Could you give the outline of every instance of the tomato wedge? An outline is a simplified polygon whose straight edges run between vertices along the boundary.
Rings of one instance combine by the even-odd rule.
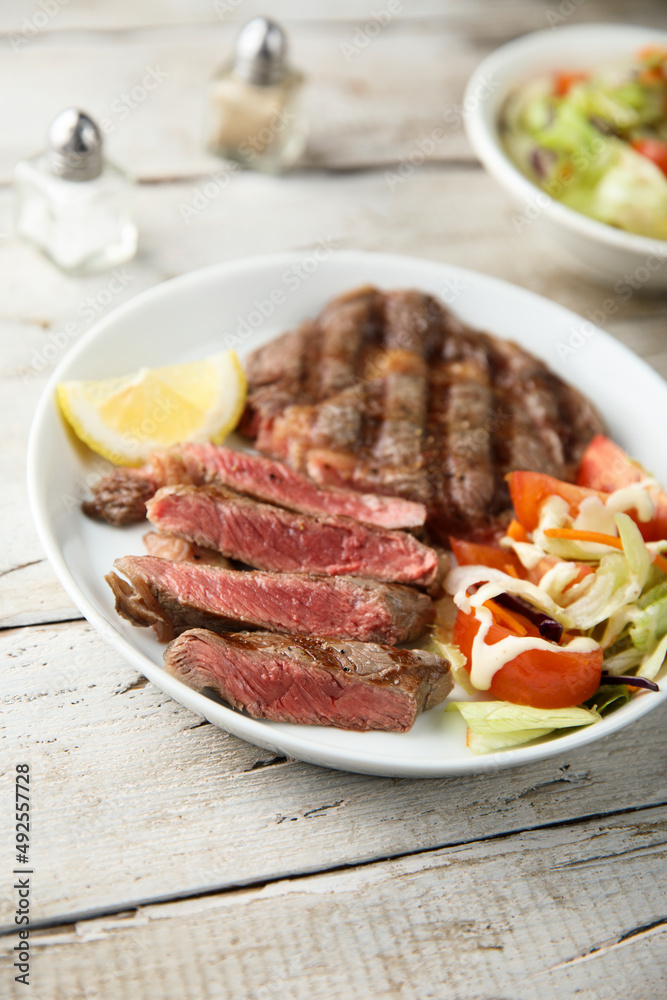
[[[632,140],[632,147],[639,153],[656,164],[663,173],[667,176],[667,142],[658,139],[650,138]],[[654,74],[653,79],[662,83],[662,77],[659,71],[653,71]]]
[[[492,679],[490,693],[497,699],[538,708],[563,708],[577,706],[592,696],[600,685],[603,655],[601,648],[589,653],[571,652],[553,643],[553,650],[532,649],[521,653],[498,670]],[[466,668],[470,673],[473,642],[480,625],[474,615],[459,611],[455,623],[453,637],[467,661]],[[491,646],[516,633],[494,622],[484,641]],[[537,631],[530,625],[533,634]]]
[[[580,464],[577,480],[579,486],[608,493],[638,483],[649,474],[640,465],[633,461],[623,449],[604,435],[596,435],[585,451]],[[658,488],[648,490],[656,508],[653,517],[650,522],[637,522],[645,541],[656,541],[667,537],[667,493]]]
[[[471,542],[464,540],[450,537],[450,545],[459,565],[482,565],[497,569],[510,575],[520,578],[525,578],[525,571],[520,561],[514,552],[495,546]]]
[[[517,520],[529,531],[533,531],[538,525],[541,506],[549,497],[556,495],[562,497],[570,505],[570,513],[575,516],[583,499],[588,496],[597,496],[604,501],[607,496],[601,491],[564,482],[545,474],[522,471],[514,471],[507,476],[511,496]]]
[[[595,436],[587,447],[581,459],[577,477],[577,485],[598,490],[608,493],[620,488],[632,485],[645,477],[646,473],[637,463],[632,461],[625,451],[605,435],[600,434]]]

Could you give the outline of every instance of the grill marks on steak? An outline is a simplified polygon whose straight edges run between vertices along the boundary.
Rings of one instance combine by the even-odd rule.
[[[105,577],[116,598],[116,611],[134,625],[153,627],[160,641],[168,641],[184,629],[200,626],[218,632],[250,627],[282,632],[394,644],[416,638],[434,618],[434,609],[429,597],[411,588],[377,583],[369,580],[241,571],[188,562],[179,563],[152,556],[127,556],[114,561],[115,571]]]
[[[428,505],[428,526],[443,543],[454,533],[480,538],[490,537],[505,525],[511,510],[504,476],[513,469],[526,468],[571,480],[584,447],[603,425],[591,405],[538,360],[514,344],[468,328],[432,297],[413,291],[382,292],[365,288],[329,303],[319,319],[309,324],[307,339],[288,334],[254,353],[249,364],[249,397],[242,427],[262,452],[279,457],[321,483],[402,496]],[[299,367],[294,356],[300,351],[308,363]],[[262,371],[261,386],[254,378],[254,371]],[[323,364],[325,375],[314,376]]]
[[[84,512],[92,517],[105,520],[117,525],[141,520],[146,516],[145,505],[160,487],[178,484],[202,485],[215,483],[261,500],[306,513],[326,513],[348,516],[360,521],[388,528],[415,528],[424,524],[427,512],[423,506],[412,501],[373,495],[360,495],[349,490],[324,489],[284,464],[227,448],[206,444],[180,444],[168,450],[154,453],[144,469],[118,468],[93,487],[93,499],[83,504]]]
[[[176,486],[161,489],[147,504],[148,518],[160,531],[178,536],[205,548],[217,550],[226,556],[261,569],[282,572],[300,572],[333,575],[362,575],[373,579],[430,587],[439,577],[439,563],[437,553],[406,533],[365,525],[345,517],[298,514],[242,497],[235,497],[217,487]]]
[[[311,392],[315,398],[327,398],[351,387],[357,382],[355,374],[364,344],[368,338],[374,336],[379,324],[381,303],[379,294],[372,288],[364,288],[357,292],[340,298],[333,308],[325,307],[319,321],[320,350],[316,365],[310,365],[305,377],[312,383]]]
[[[294,636],[286,637],[265,632],[244,633],[222,636],[200,629],[192,629],[173,641],[164,652],[166,670],[196,690],[214,689],[231,707],[245,710],[253,717],[279,722],[330,726],[353,730],[381,730],[404,733],[411,728],[418,713],[443,701],[453,686],[448,662],[441,657],[419,650],[401,650],[370,643],[332,641]]]

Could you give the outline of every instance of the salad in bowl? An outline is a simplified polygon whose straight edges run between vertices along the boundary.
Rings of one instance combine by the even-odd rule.
[[[565,68],[540,75],[513,88],[501,109],[500,128],[504,146],[511,159],[529,179],[562,203],[590,217],[625,230],[659,240],[667,240],[667,46],[654,44],[641,48],[632,59],[617,59],[587,70]]]
[[[545,236],[562,264],[612,287],[620,294],[667,289],[667,179],[665,175],[667,32],[635,25],[594,23],[568,25],[519,37],[497,49],[478,64],[468,83],[464,100],[466,136],[486,170],[512,195],[515,205],[508,221],[513,230],[521,234],[535,231]]]

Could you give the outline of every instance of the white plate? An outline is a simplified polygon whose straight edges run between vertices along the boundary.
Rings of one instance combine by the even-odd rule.
[[[218,265],[173,279],[141,294],[102,320],[68,353],[48,383],[35,415],[28,451],[28,480],[31,508],[43,546],[63,586],[93,626],[155,685],[214,724],[251,743],[316,764],[377,775],[432,776],[475,773],[520,765],[581,746],[615,731],[658,705],[666,693],[641,695],[599,723],[565,735],[483,757],[474,757],[465,747],[465,726],[459,715],[436,708],[420,717],[409,734],[353,733],[330,728],[287,725],[254,720],[196,692],[167,674],[161,666],[163,649],[150,630],[134,628],[115,615],[111,592],[103,578],[117,556],[143,552],[144,525],[119,529],[84,518],[78,502],[105,464],[67,431],[55,405],[55,385],[65,379],[117,376],[143,366],[192,360],[234,343],[241,356],[318,311],[332,296],[367,282],[384,288],[413,287],[442,297],[463,320],[501,336],[511,338],[540,356],[563,377],[577,386],[597,404],[613,437],[665,481],[667,466],[663,437],[667,413],[667,384],[635,355],[580,317],[534,294],[488,276],[429,261],[392,255],[321,251],[311,254],[281,254]]]

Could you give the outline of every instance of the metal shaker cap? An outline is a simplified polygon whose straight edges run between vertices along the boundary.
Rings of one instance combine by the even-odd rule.
[[[47,161],[52,172],[62,179],[73,181],[87,181],[96,178],[101,172],[103,164],[102,154],[103,136],[97,124],[87,115],[73,107],[64,110],[52,121],[48,133]]]
[[[242,29],[236,41],[234,67],[235,72],[249,82],[256,85],[268,85],[278,83],[287,74],[287,38],[282,28],[275,22],[261,15],[250,20]]]

